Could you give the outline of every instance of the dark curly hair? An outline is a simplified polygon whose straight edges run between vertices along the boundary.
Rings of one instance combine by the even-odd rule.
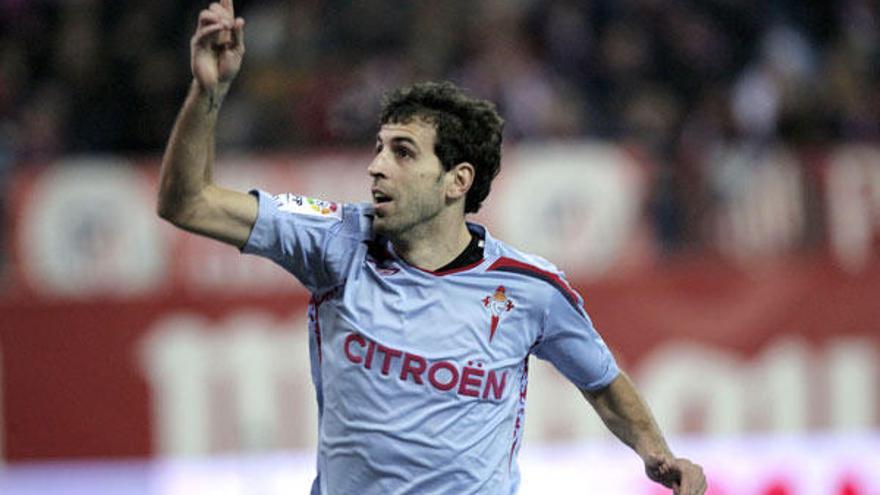
[[[497,176],[500,166],[503,120],[497,112],[493,103],[468,96],[464,91],[451,82],[424,82],[395,90],[384,97],[380,119],[380,125],[391,123],[407,124],[416,117],[434,125],[436,130],[436,140],[434,152],[447,172],[458,163],[467,162],[473,165],[475,170],[474,181],[465,198],[465,213],[476,213],[489,193],[492,180]]]

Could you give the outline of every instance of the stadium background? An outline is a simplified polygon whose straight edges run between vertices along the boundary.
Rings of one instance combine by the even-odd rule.
[[[504,168],[479,219],[498,237],[547,257],[566,271],[606,339],[641,387],[678,453],[704,463],[712,494],[880,494],[880,71],[880,14],[873,0],[812,1],[705,0],[348,2],[342,1],[239,1],[238,12],[248,20],[246,62],[220,116],[218,183],[339,200],[367,199],[366,175],[380,94],[391,88],[422,79],[450,79],[497,103],[507,120]],[[188,85],[188,43],[201,2],[0,1],[0,493],[303,494],[313,471],[315,408],[307,371],[304,292],[282,271],[227,247],[177,232],[154,217],[160,151]],[[613,441],[575,391],[546,366],[536,365],[531,380],[523,453],[524,493],[655,494],[635,455]]]

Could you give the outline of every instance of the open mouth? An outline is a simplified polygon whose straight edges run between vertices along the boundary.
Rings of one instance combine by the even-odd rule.
[[[372,195],[373,203],[377,205],[386,203],[391,202],[392,198],[380,191],[373,191]]]

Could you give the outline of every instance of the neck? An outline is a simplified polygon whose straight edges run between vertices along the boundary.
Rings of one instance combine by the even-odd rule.
[[[460,215],[455,222],[448,222],[445,227],[443,222],[424,224],[414,228],[402,235],[391,239],[393,245],[397,254],[409,264],[425,270],[435,270],[448,264],[464,251],[471,239],[471,235],[463,219]]]

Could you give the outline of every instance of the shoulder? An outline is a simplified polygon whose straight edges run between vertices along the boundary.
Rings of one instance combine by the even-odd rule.
[[[552,293],[557,293],[571,305],[576,307],[581,304],[581,298],[569,284],[563,272],[552,263],[545,258],[516,249],[506,243],[490,238],[487,234],[487,254],[491,254],[491,262],[486,269],[487,272],[499,272],[515,274],[533,280],[536,286],[544,288]]]
[[[335,247],[344,251],[372,237],[373,206],[368,203],[342,203],[290,193],[272,194],[259,190],[252,190],[251,194],[257,197],[259,202],[259,210],[255,231],[285,242],[295,242],[299,245],[329,248]]]
[[[492,270],[520,271],[526,273],[540,273],[564,278],[563,272],[555,265],[543,257],[520,250],[503,241],[496,239],[487,232],[485,234],[485,254],[494,260],[490,266]]]
[[[262,209],[272,210],[272,213],[302,222],[331,225],[337,224],[345,230],[362,231],[366,232],[371,230],[373,213],[372,206],[368,203],[343,203],[291,193],[272,194],[259,190],[254,190],[250,192],[258,197]]]
[[[342,220],[346,205],[331,201],[290,193],[285,193],[272,195],[259,191],[259,197],[261,201],[271,201],[279,213],[287,213],[305,217],[312,217],[329,221],[336,220]]]

